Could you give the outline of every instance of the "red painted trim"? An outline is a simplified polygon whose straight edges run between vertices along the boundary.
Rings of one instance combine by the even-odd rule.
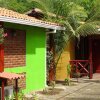
[[[70,60],[70,62],[89,62],[89,60]]]
[[[3,72],[4,70],[4,48],[3,44],[0,44],[0,72]]]
[[[73,72],[73,67],[75,67],[75,70],[74,70],[76,73],[79,72],[82,74],[80,75],[89,75],[89,71],[85,68],[89,65],[90,65],[90,61],[88,60],[70,60],[70,63],[72,67],[72,74]],[[72,75],[71,74],[71,76],[72,76]]]

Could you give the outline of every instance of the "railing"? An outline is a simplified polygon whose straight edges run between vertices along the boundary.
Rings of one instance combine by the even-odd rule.
[[[71,73],[71,77],[75,77],[76,74],[76,77],[89,76],[90,76],[90,61],[88,60],[70,60],[70,63],[72,67],[71,71],[72,69]]]

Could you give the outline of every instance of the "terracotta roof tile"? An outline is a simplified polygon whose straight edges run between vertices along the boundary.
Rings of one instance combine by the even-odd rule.
[[[22,75],[13,73],[7,72],[1,72],[0,74],[0,78],[11,79],[9,80],[14,79],[24,78],[26,76]]]
[[[8,17],[13,18],[21,19],[30,21],[34,22],[45,23],[51,25],[61,26],[59,24],[45,21],[39,20],[33,17],[27,16],[29,15],[21,14],[19,13],[14,11],[3,8],[0,7],[0,16]]]

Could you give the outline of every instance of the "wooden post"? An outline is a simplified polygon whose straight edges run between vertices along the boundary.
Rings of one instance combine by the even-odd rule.
[[[3,72],[4,70],[4,48],[3,44],[0,44],[0,72]],[[4,23],[0,21],[0,28],[3,28],[4,27]]]
[[[92,58],[92,41],[90,37],[89,39],[89,55],[90,67],[90,72],[89,70],[90,74],[89,72],[89,78],[92,79],[93,77],[93,71]]]
[[[2,100],[4,100],[4,79],[2,79]]]
[[[15,86],[16,98],[15,96],[16,100],[18,100],[18,79],[15,79]]]

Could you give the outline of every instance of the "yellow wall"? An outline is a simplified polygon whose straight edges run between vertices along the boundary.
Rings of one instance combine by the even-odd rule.
[[[75,48],[74,41],[75,43],[74,39],[71,39],[68,43],[64,49],[64,51],[62,53],[57,65],[56,72],[56,80],[60,81],[64,81],[67,76],[67,68],[66,70],[68,63],[69,65],[69,60],[70,60],[74,59],[75,55],[74,57],[75,53]]]

